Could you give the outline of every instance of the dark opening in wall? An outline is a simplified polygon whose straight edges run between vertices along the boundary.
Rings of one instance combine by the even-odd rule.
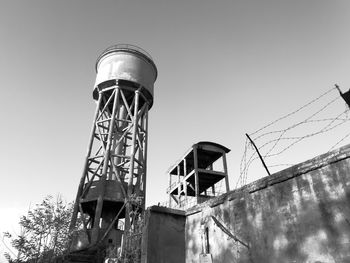
[[[205,229],[205,234],[204,232],[205,236],[205,253],[208,254],[210,253],[209,237],[209,230],[207,226]]]

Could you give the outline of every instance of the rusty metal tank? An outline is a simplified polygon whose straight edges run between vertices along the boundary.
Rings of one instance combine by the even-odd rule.
[[[119,44],[107,48],[98,58],[96,64],[96,70],[97,74],[93,94],[94,99],[97,100],[99,91],[115,85],[122,85],[137,89],[141,88],[143,95],[153,100],[153,95],[154,83],[157,77],[157,69],[150,55],[142,49],[136,46],[128,44]]]

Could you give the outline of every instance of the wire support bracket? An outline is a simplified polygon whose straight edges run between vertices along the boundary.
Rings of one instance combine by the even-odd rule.
[[[349,107],[350,107],[350,90],[344,93],[341,91],[338,84],[335,84],[335,88],[338,90],[340,95],[344,100]]]
[[[254,142],[247,133],[245,134],[255,149],[265,169],[269,176],[271,175],[261,155],[259,151]]]

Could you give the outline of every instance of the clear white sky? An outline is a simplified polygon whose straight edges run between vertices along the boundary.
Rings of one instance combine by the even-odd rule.
[[[110,45],[118,43],[129,43],[139,45],[151,54],[158,68],[159,76],[156,82],[154,104],[149,116],[149,147],[147,204],[151,205],[164,200],[167,181],[166,171],[192,144],[202,140],[208,140],[220,143],[231,149],[228,160],[232,185],[239,176],[239,165],[242,155],[246,132],[250,133],[267,123],[295,109],[326,91],[337,82],[345,92],[350,88],[350,1],[346,0],[243,0],[217,1],[201,0],[179,1],[150,0],[136,1],[94,1],[90,0],[56,1],[52,0],[10,1],[0,0],[0,67],[1,93],[0,114],[1,126],[0,147],[1,179],[0,202],[0,231],[11,230],[20,214],[31,204],[39,203],[45,195],[60,193],[68,200],[74,199],[80,178],[95,106],[92,95],[95,74],[94,67],[95,61],[100,52]],[[340,138],[325,138],[322,142],[334,143]],[[255,177],[266,176],[262,169]],[[312,152],[310,158],[324,152]]]

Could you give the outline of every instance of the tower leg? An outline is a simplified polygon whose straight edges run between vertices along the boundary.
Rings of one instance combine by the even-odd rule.
[[[87,153],[85,160],[83,171],[79,185],[74,205],[72,217],[69,228],[69,231],[72,232],[76,225],[78,213],[79,211],[80,198],[82,194],[86,177],[87,171],[89,164],[89,158],[91,154],[96,128],[95,122],[99,113],[99,109],[101,104],[102,97],[100,96],[99,96],[94,116],[94,120],[93,125],[91,129],[90,141],[89,141]]]

